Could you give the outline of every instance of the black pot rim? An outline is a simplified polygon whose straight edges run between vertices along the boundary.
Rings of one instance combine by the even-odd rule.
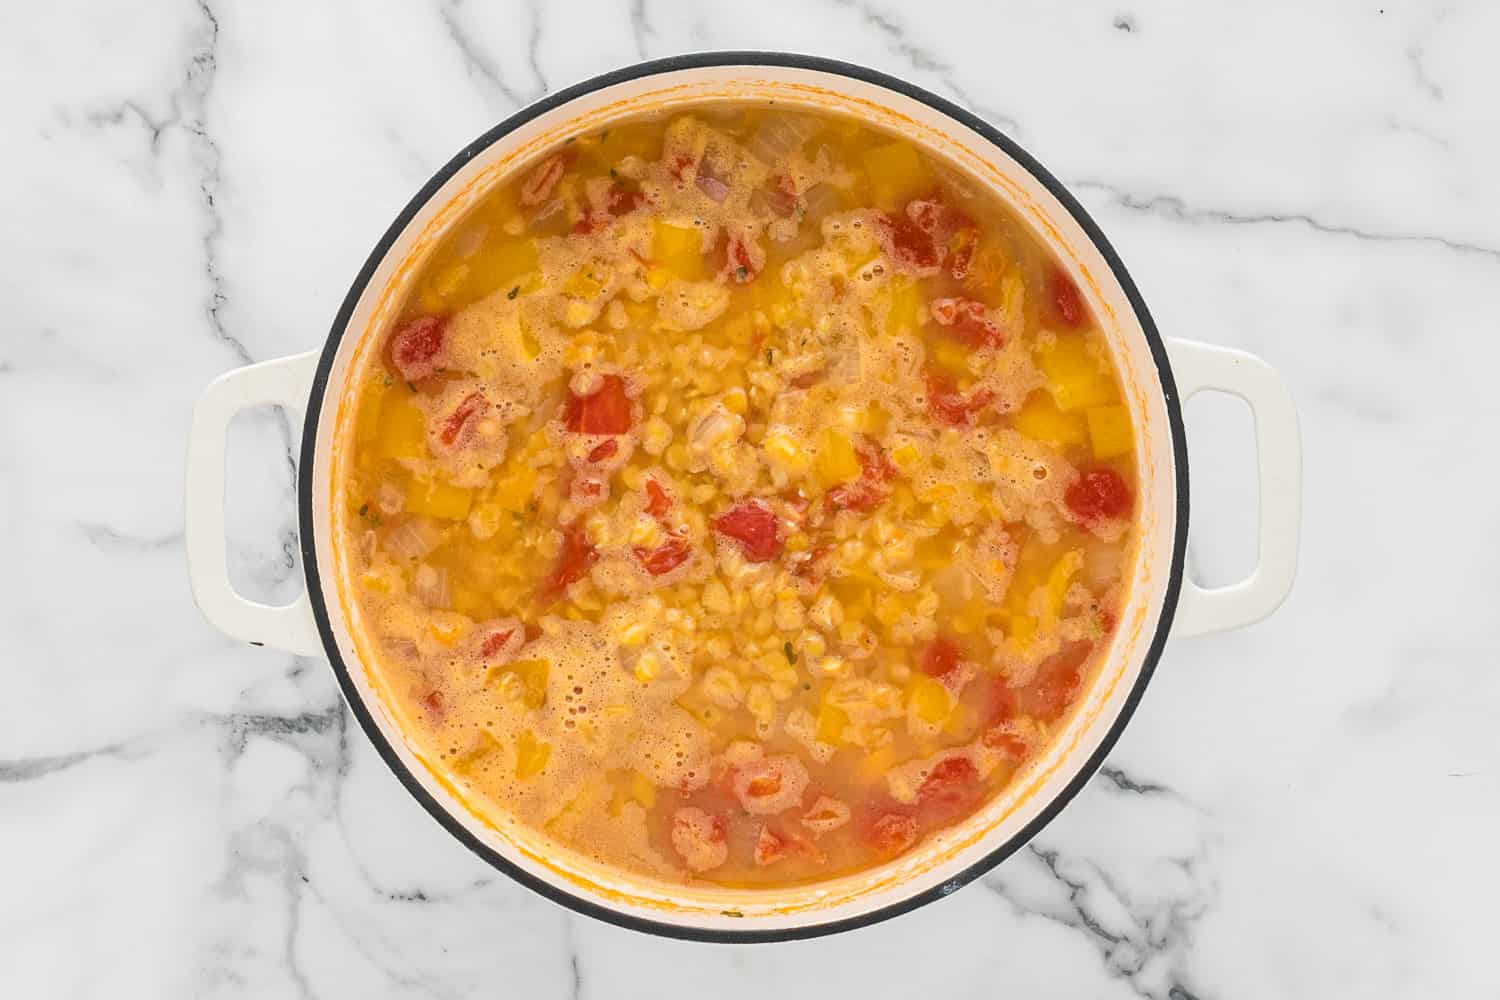
[[[757,51],[721,51],[682,55],[642,62],[588,79],[547,96],[513,114],[466,146],[431,177],[396,217],[369,255],[340,307],[319,361],[308,401],[298,472],[300,545],[308,592],[323,646],[350,709],[390,770],[435,820],[484,861],[537,893],[574,911],[625,928],[670,938],[723,943],[769,942],[811,938],[851,930],[886,920],[941,898],[987,873],[1038,834],[1094,775],[1126,726],[1145,690],[1168,637],[1182,582],[1188,523],[1188,482],[1186,442],[1179,399],[1164,343],[1135,284],[1103,232],[1061,182],[1013,140],[977,116],[924,89],[881,72],[852,63],[811,55]],[[772,929],[709,929],[646,919],[608,907],[522,870],[482,842],[429,794],[396,754],[360,696],[338,646],[322,591],[315,541],[319,529],[312,518],[313,474],[318,422],[333,363],[357,303],[375,271],[408,223],[454,173],[498,140],[529,121],[580,96],[619,83],[687,69],[731,66],[772,66],[817,71],[878,86],[920,102],[962,124],[1004,151],[1041,182],[1075,219],[1104,258],[1125,293],[1148,342],[1165,397],[1175,466],[1176,522],[1171,561],[1161,614],[1138,676],[1100,745],[1074,777],[1031,822],[1001,845],[945,882],[867,913],[834,921]]]

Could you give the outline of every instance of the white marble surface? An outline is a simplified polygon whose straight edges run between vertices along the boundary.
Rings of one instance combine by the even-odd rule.
[[[9,4],[0,18],[0,104],[7,127],[0,176],[0,835],[0,994],[12,997],[528,997],[1027,996],[1197,998],[1500,996],[1493,940],[1500,873],[1500,674],[1497,669],[1500,369],[1500,7],[1482,0],[1447,2],[1073,3],[826,0],[444,3],[53,2]],[[1293,599],[1269,623],[1235,634],[1173,643],[1108,768],[1029,849],[950,899],[873,929],[809,943],[745,949],[658,941],[575,916],[498,876],[453,841],[406,796],[343,709],[326,665],[236,645],[203,623],[188,594],[182,545],[182,460],[189,406],[206,381],[228,367],[318,346],[351,278],[389,219],[434,169],[497,119],[548,90],[642,57],[726,47],[792,48],[852,59],[913,79],[999,123],[1070,183],[1125,256],[1165,332],[1252,349],[1282,369],[1300,402],[1306,451],[1305,546]],[[285,597],[298,587],[287,424],[265,413],[236,428],[230,555],[244,587]],[[1201,402],[1190,409],[1199,508],[1193,563],[1209,581],[1229,579],[1251,559],[1247,422],[1234,407]]]

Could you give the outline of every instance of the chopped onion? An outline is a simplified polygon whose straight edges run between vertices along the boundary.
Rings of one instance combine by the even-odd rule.
[[[400,559],[414,560],[423,558],[440,544],[443,538],[442,528],[428,518],[414,517],[402,521],[393,527],[385,535],[384,546],[390,554]]]
[[[439,568],[424,563],[418,566],[413,578],[412,591],[417,598],[430,607],[437,608],[445,608],[449,605],[450,599],[447,569]]]
[[[698,188],[715,203],[722,203],[729,193],[729,186],[721,179],[706,173],[700,173],[696,181]]]
[[[767,117],[747,143],[747,148],[750,153],[768,166],[774,166],[788,154],[798,149],[821,128],[820,122],[808,116],[779,114]]]
[[[841,205],[836,189],[830,184],[820,183],[812,186],[804,195],[804,210],[802,220],[803,224],[811,226],[814,231],[818,231],[823,217],[840,209]]]

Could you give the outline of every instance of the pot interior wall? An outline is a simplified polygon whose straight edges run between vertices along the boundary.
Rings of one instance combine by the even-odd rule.
[[[1132,698],[1158,629],[1169,584],[1178,516],[1173,430],[1158,369],[1166,360],[1152,346],[1110,262],[1060,200],[1020,162],[979,134],[919,100],[869,82],[818,70],[769,65],[724,65],[654,73],[581,94],[516,126],[510,133],[474,145],[424,192],[426,199],[387,236],[390,244],[361,287],[346,325],[334,331],[326,388],[314,414],[315,458],[311,478],[315,565],[309,565],[309,581],[317,580],[332,636],[347,671],[344,688],[368,710],[374,739],[408,786],[452,818],[473,847],[571,895],[619,914],[698,932],[783,930],[857,919],[919,895],[956,887],[992,854],[1020,846],[1031,825],[1045,819],[1060,794],[1081,775]],[[1090,301],[1119,364],[1140,438],[1140,498],[1143,523],[1129,600],[1102,671],[1047,754],[1016,777],[1009,790],[972,818],[887,867],[807,887],[752,892],[693,888],[629,876],[562,849],[521,827],[494,827],[466,807],[459,793],[409,747],[359,648],[356,613],[336,544],[334,491],[341,461],[340,429],[354,412],[348,374],[376,347],[374,334],[394,315],[419,264],[448,227],[498,181],[537,152],[571,135],[587,133],[622,115],[719,99],[773,99],[779,104],[848,113],[909,136],[945,154],[1004,198],[1049,242]]]

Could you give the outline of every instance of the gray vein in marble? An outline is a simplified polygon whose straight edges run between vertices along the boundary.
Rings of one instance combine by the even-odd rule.
[[[1165,927],[1149,913],[1141,914],[1107,872],[1096,864],[1066,857],[1060,851],[1032,842],[1012,863],[1029,856],[1039,862],[1044,873],[1062,890],[1067,909],[1061,912],[1021,901],[1005,886],[1006,869],[1002,867],[980,884],[1007,903],[1017,914],[1039,917],[1080,933],[1100,954],[1107,973],[1128,985],[1137,995],[1154,1000],[1197,1000],[1200,994],[1184,983],[1178,952],[1185,948],[1192,923],[1207,910],[1207,900],[1200,885],[1195,893],[1167,902]],[[1106,918],[1097,913],[1089,898],[1096,893],[1110,897],[1129,918],[1129,929],[1117,931],[1106,926]],[[1158,958],[1170,964],[1164,988],[1154,989],[1147,980],[1162,978],[1148,967]],[[1177,862],[1190,878],[1193,873],[1191,859]]]
[[[137,553],[160,550],[174,546],[182,540],[183,534],[180,530],[157,535],[136,535],[103,523],[80,521],[76,525],[85,538],[96,548],[103,552],[114,552]]]
[[[101,756],[119,756],[124,748],[124,744],[112,744],[100,748],[56,755],[0,760],[0,783],[17,783],[36,780],[67,769]]]
[[[530,32],[528,37],[527,48],[528,60],[541,94],[545,94],[551,89],[542,70],[539,57],[539,50],[541,39],[541,29],[542,13],[545,7],[539,0],[528,0],[527,7],[531,20]]]
[[[505,82],[498,69],[471,38],[459,21],[459,10],[464,0],[448,0],[439,6],[439,15],[450,39],[458,50],[467,71],[501,95],[512,107],[523,104],[522,96]]]
[[[254,360],[243,342],[227,330],[221,311],[227,299],[224,282],[218,263],[218,253],[224,227],[217,201],[221,180],[221,153],[207,128],[207,103],[217,75],[218,59],[219,21],[206,0],[198,0],[198,9],[207,23],[206,40],[191,56],[179,96],[195,109],[197,115],[185,118],[187,130],[199,143],[202,174],[198,185],[204,200],[207,222],[201,239],[209,291],[209,319],[216,336],[228,345],[242,363],[249,364]]]
[[[1433,35],[1447,18],[1452,14],[1452,8],[1444,6],[1435,12],[1430,22],[1420,34],[1408,44],[1404,53],[1413,78],[1419,89],[1434,101],[1442,101],[1445,95],[1443,89],[1432,77],[1426,63],[1426,49]]]
[[[1124,792],[1143,795],[1174,795],[1170,788],[1154,782],[1133,778],[1118,766],[1106,765],[1100,768],[1098,773],[1111,787]]]
[[[865,24],[877,30],[892,51],[901,57],[915,69],[933,74],[959,102],[1006,132],[1018,135],[1023,131],[1015,118],[980,104],[972,98],[965,87],[958,83],[953,65],[911,40],[903,26],[886,14],[857,0],[832,0],[835,4],[856,12]]]
[[[655,37],[657,33],[648,19],[646,7],[646,0],[632,0],[629,11],[629,18],[636,49],[639,58],[643,60],[648,58],[646,42],[647,35]]]
[[[1119,208],[1187,224],[1264,225],[1295,224],[1323,234],[1345,236],[1364,242],[1403,244],[1425,244],[1456,252],[1477,255],[1500,261],[1500,248],[1428,233],[1410,232],[1382,232],[1346,224],[1326,221],[1306,212],[1238,212],[1190,205],[1180,196],[1161,194],[1144,195],[1130,192],[1116,185],[1091,179],[1067,181],[1069,188],[1080,191],[1094,191],[1105,195]]]

